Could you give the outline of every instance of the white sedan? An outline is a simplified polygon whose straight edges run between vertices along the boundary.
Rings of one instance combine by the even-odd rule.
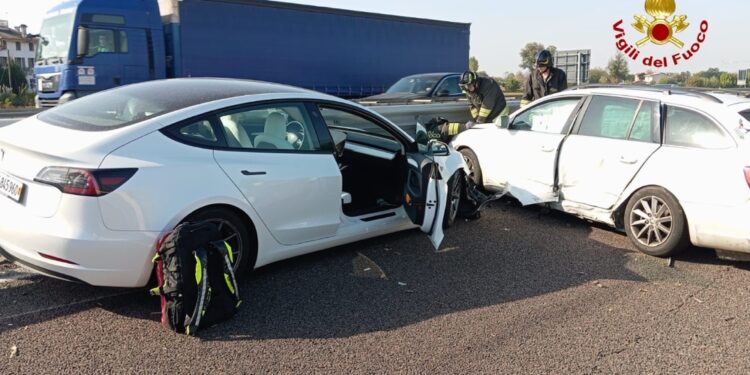
[[[235,253],[235,268],[242,270],[326,248],[415,227],[429,234],[437,248],[443,236],[443,227],[455,220],[463,184],[463,158],[443,143],[417,144],[412,137],[383,117],[349,101],[293,87],[259,82],[216,79],[176,79],[131,85],[87,96],[0,129],[0,256],[51,276],[103,286],[140,287],[149,281],[157,239],[184,220],[210,220],[217,223]]]
[[[719,254],[731,256],[750,251],[750,124],[740,113],[746,116],[748,107],[721,95],[687,91],[630,87],[604,88],[600,87],[566,91],[540,100],[514,113],[507,128],[485,123],[458,135],[451,144],[464,154],[475,182],[491,191],[506,190],[523,204],[548,204],[553,208],[624,230],[637,248],[645,253],[657,256],[669,256],[685,248],[689,243],[719,250]]]

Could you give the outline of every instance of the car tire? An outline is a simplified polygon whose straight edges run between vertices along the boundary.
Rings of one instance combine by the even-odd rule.
[[[686,219],[682,208],[677,200],[672,194],[661,188],[655,187],[648,187],[638,191],[629,200],[624,213],[625,230],[628,237],[638,250],[646,254],[658,257],[667,257],[677,254],[689,246],[690,242]]]
[[[233,265],[233,270],[238,278],[244,273],[248,271],[248,266],[254,266],[257,255],[257,245],[255,239],[250,236],[247,223],[238,215],[230,210],[218,207],[211,207],[196,212],[187,217],[184,221],[207,221],[212,222],[218,225],[224,239],[232,246],[235,261]]]
[[[463,172],[459,170],[448,180],[448,192],[443,221],[443,228],[446,229],[450,227],[454,224],[459,212],[460,206],[463,200],[464,180]]]
[[[481,189],[484,190],[483,182],[482,177],[482,173],[478,158],[475,153],[471,149],[467,148],[462,148],[459,152],[461,153],[467,165],[469,171],[468,176],[471,181]]]

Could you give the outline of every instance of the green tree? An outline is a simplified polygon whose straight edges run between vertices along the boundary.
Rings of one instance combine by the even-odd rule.
[[[22,90],[28,87],[28,82],[22,67],[15,63],[12,59],[8,65],[4,66],[0,66],[0,88],[5,87],[10,87],[12,91],[17,94],[20,94]],[[12,88],[9,82],[12,81]],[[9,79],[9,71],[10,72],[10,81]]]
[[[707,85],[705,78],[697,74],[693,75],[692,75],[687,79],[686,84],[686,86],[691,87],[706,87]]]
[[[521,82],[517,79],[515,74],[508,73],[504,79],[501,79],[501,83],[504,88],[505,92],[516,92],[520,91],[521,87]]]
[[[607,73],[604,69],[598,68],[591,68],[589,71],[589,77],[588,82],[593,84],[598,83],[601,81],[602,77],[607,77]]]
[[[477,58],[473,56],[471,56],[469,60],[469,70],[475,72],[477,72],[479,68],[479,63]]]
[[[711,78],[707,80],[707,87],[714,88],[719,88],[720,86],[720,80],[718,77],[714,76],[711,77]]]
[[[625,81],[629,74],[629,70],[626,57],[623,53],[619,52],[611,59],[610,58],[607,68],[611,83],[620,83]]]
[[[718,79],[720,78],[722,72],[717,68],[710,68],[705,71],[702,71],[695,74],[706,79],[707,80],[709,80],[714,77]]]
[[[525,46],[520,52],[521,62],[518,67],[529,69],[533,69],[535,64],[535,58],[539,51],[546,49],[551,52],[554,57],[556,52],[556,48],[553,44],[546,47],[541,43],[535,42],[528,42]]]
[[[720,76],[720,87],[723,88],[731,88],[736,87],[737,83],[737,75],[734,73],[722,72]]]

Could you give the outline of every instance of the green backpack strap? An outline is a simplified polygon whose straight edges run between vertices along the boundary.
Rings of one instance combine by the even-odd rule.
[[[238,307],[241,303],[239,296],[239,292],[235,275],[233,269],[233,265],[234,261],[233,257],[232,248],[226,241],[219,240],[215,241],[212,241],[211,244],[217,252],[218,251],[224,261],[224,280],[227,287],[234,297],[235,303],[235,307]]]
[[[199,248],[192,252],[196,260],[195,271],[195,281],[198,287],[197,300],[192,314],[185,317],[185,333],[191,335],[195,333],[200,325],[201,318],[205,313],[210,302],[211,296],[211,289],[209,285],[208,274],[208,256],[207,251],[203,248]]]

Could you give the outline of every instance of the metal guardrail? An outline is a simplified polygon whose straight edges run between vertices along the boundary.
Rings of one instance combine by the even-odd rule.
[[[43,109],[30,108],[28,109],[0,109],[0,118],[22,118],[32,116],[40,113]]]

